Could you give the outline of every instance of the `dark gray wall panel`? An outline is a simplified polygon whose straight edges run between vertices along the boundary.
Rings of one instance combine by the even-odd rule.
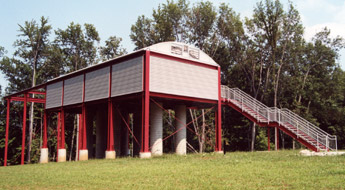
[[[82,103],[83,89],[83,75],[81,75],[65,80],[64,85],[64,99],[63,104],[65,105],[69,105],[78,103]]]
[[[143,79],[143,57],[138,57],[112,66],[112,82],[111,95],[112,97],[119,96],[132,93],[140,92],[142,91]]]
[[[50,108],[60,107],[62,103],[62,86],[63,82],[62,81],[47,85],[46,94],[46,107],[47,109]]]
[[[103,99],[108,97],[109,95],[109,77],[110,67],[107,67],[100,69],[87,73],[86,72],[85,85],[85,101],[89,101]]]

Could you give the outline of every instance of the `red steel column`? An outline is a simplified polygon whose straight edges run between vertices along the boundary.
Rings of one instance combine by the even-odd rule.
[[[150,55],[150,51],[148,50],[147,49],[145,54],[144,69],[144,95],[142,101],[142,138],[142,143],[141,152],[149,152],[149,105],[150,101],[149,86],[149,75]]]
[[[114,151],[114,134],[113,117],[113,104],[111,99],[111,95],[112,77],[112,65],[110,66],[109,79],[109,84],[108,105],[108,132],[107,151]]]
[[[56,157],[56,162],[58,159],[58,151],[60,147],[60,121],[61,117],[60,116],[60,112],[58,112],[57,119],[57,147],[56,154],[57,152]]]
[[[61,118],[61,139],[60,144],[61,142],[60,147],[61,149],[65,149],[65,123],[64,119],[65,119],[64,109],[62,107],[60,116]]]
[[[22,137],[22,142],[21,159],[21,165],[25,164],[24,163],[25,146],[25,142],[26,130],[26,123],[27,107],[27,95],[25,92],[24,97],[24,105],[23,116],[23,120]]]
[[[271,128],[267,127],[267,131],[268,143],[268,151],[270,151],[270,129]]]
[[[114,134],[113,117],[113,105],[111,100],[109,100],[108,103],[108,138],[107,147],[107,151],[114,151]]]
[[[42,148],[48,148],[47,145],[47,114],[46,110],[44,110],[43,121],[43,139]]]
[[[83,122],[82,126],[83,124],[82,129],[82,144],[81,149],[83,150],[87,150],[87,138],[86,123],[86,107],[84,103],[83,102],[82,109],[82,117],[83,119],[82,124]]]
[[[6,132],[5,137],[6,135],[5,140],[5,146],[4,161],[4,166],[7,166],[7,160],[8,144],[8,139],[9,125],[9,121],[10,107],[10,103],[11,101],[9,97],[7,100],[7,108],[6,123]]]
[[[221,117],[221,74],[220,67],[218,67],[218,102],[216,114],[216,118],[215,118],[217,122],[216,123],[216,151],[222,151],[222,147],[221,143],[222,139],[222,133],[221,128],[222,124]]]

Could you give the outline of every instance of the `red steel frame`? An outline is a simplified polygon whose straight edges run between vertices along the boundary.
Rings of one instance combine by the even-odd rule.
[[[111,94],[112,76],[112,65],[110,66],[109,79],[109,89],[108,106],[108,130],[107,147],[107,151],[114,151],[114,135],[113,114],[113,103],[111,98]]]
[[[149,116],[150,96],[190,101],[200,102],[204,103],[217,104],[216,115],[216,144],[215,151],[222,151],[221,140],[221,107],[222,103],[221,98],[221,80],[220,78],[221,74],[220,67],[211,65],[207,65],[196,61],[188,60],[155,52],[151,52],[148,50],[137,52],[126,58],[122,58],[119,61],[128,59],[142,55],[144,51],[143,72],[143,82],[142,105],[142,139],[140,152],[149,152]],[[180,61],[185,63],[218,70],[218,100],[211,100],[199,98],[179,96],[160,93],[150,92],[149,86],[150,60],[150,56],[156,56],[172,60]],[[78,150],[87,150],[86,117],[85,94],[85,77],[86,69],[82,72],[84,76],[83,81],[83,98],[81,108],[83,113],[80,115],[79,136],[79,143]],[[58,111],[58,125],[57,127],[58,131],[57,136],[58,140],[57,149],[65,147],[64,127],[64,108],[63,104],[64,94],[64,77],[61,78],[36,87],[34,89],[45,87],[49,83],[63,80],[62,93],[61,109],[55,110]],[[108,127],[107,150],[114,150],[113,118],[113,103],[111,99],[111,87],[112,63],[109,62],[103,66],[110,64],[109,85],[108,110]],[[24,93],[24,97],[7,97],[8,101],[22,101],[26,104],[27,101],[45,104],[46,99],[31,98],[26,95],[31,94],[41,94],[45,95],[45,92],[33,91],[33,89],[28,92],[24,91],[12,95],[19,95]],[[24,163],[25,133],[26,124],[24,120],[26,121],[26,106],[24,106],[23,128],[22,149],[22,164]],[[45,107],[44,116],[44,128],[43,143],[42,147],[47,149],[47,112]],[[7,150],[8,130],[6,130],[6,144],[5,148],[6,164],[7,162]],[[7,115],[7,122],[6,129],[8,129],[9,121],[9,112]],[[73,73],[66,78],[72,77],[78,73]],[[90,71],[101,67],[97,67],[89,69]]]
[[[143,91],[142,102],[142,139],[141,148],[140,152],[144,153],[149,152],[149,107],[150,101],[149,82],[149,75],[150,55],[150,51],[148,50],[146,50],[145,55],[145,59],[143,63],[144,75],[144,82],[143,87],[144,87]]]

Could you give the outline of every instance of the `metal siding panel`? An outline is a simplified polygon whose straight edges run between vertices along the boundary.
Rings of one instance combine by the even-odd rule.
[[[61,101],[62,99],[62,86],[63,82],[61,80],[60,82],[52,83],[54,84],[47,85],[46,100],[46,107],[47,109],[51,108],[60,107],[62,103]]]
[[[85,101],[89,101],[103,99],[108,97],[109,83],[109,78],[110,66],[103,68],[87,73],[86,72],[85,81]]]
[[[216,70],[176,61],[153,56],[151,56],[150,63],[150,92],[156,92],[184,96],[207,99],[216,100],[218,99],[218,70]]]
[[[63,104],[65,105],[69,105],[78,103],[82,103],[83,87],[83,75],[81,75],[65,80],[64,85],[64,99]]]
[[[139,57],[120,63],[116,64],[112,66],[112,84],[111,91],[112,89],[111,96],[113,97],[128,94],[134,93],[143,91],[142,90],[143,78],[143,57]]]

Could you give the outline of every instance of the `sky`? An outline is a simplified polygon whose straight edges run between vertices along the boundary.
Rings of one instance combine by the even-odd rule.
[[[157,8],[159,4],[166,3],[166,0],[127,0],[123,1],[115,0],[60,0],[56,1],[38,0],[0,0],[0,46],[3,46],[7,52],[6,56],[11,56],[15,50],[13,44],[17,37],[19,28],[18,24],[23,25],[25,21],[39,20],[41,16],[47,17],[54,30],[59,29],[66,29],[71,22],[82,24],[86,23],[93,24],[98,31],[101,39],[101,46],[104,42],[110,36],[114,35],[123,39],[122,44],[125,49],[129,52],[133,51],[134,46],[129,37],[131,25],[136,22],[138,16],[143,15],[151,17],[153,9]],[[345,38],[345,1],[341,0],[290,0],[299,12],[305,29],[305,39],[310,40],[315,33],[319,31],[324,27],[331,29],[331,37],[341,36]],[[251,17],[254,8],[258,0],[210,0],[216,7],[221,3],[227,3],[235,11],[240,14],[242,18]],[[345,50],[342,49],[340,58],[338,61],[344,71],[345,69]],[[0,71],[0,84],[3,90],[7,86],[7,82],[3,75]],[[281,0],[285,9],[289,0]],[[189,2],[193,4],[201,0],[190,0]]]

